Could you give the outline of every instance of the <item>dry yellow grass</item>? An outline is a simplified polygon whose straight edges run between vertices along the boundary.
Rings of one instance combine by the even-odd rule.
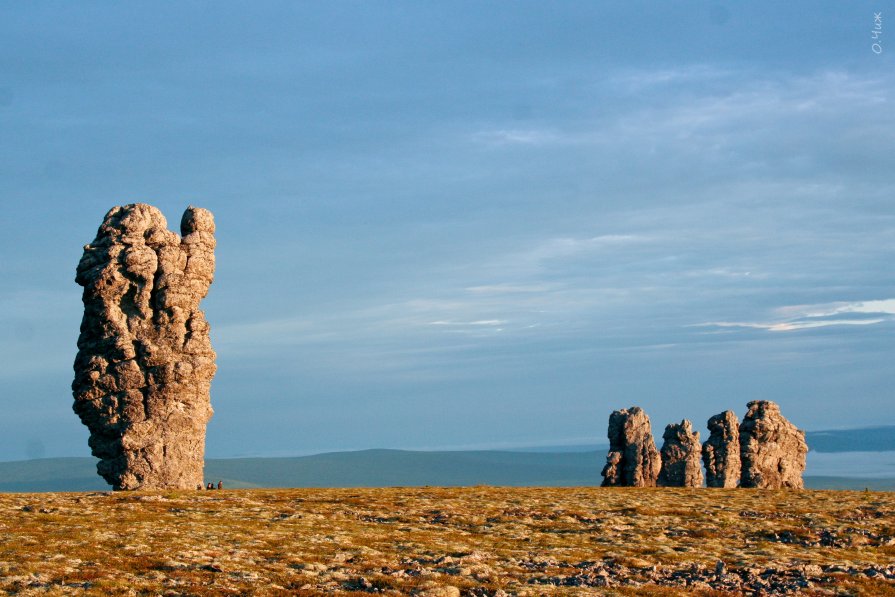
[[[771,593],[895,595],[895,494],[874,492],[477,487],[439,488],[243,490],[184,492],[0,494],[0,591],[24,594],[147,594],[200,595],[365,593],[449,595],[632,594],[738,594],[749,588]]]

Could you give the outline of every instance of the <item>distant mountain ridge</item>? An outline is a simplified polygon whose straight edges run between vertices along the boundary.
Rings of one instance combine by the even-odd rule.
[[[254,458],[208,459],[205,468],[207,481],[223,480],[226,487],[355,487],[439,485],[444,486],[496,485],[513,486],[578,486],[599,484],[599,472],[606,453],[526,453],[486,451],[427,452],[376,449],[350,452],[337,452],[290,458]],[[96,473],[96,460],[92,458],[52,458],[35,460],[0,463],[0,491],[22,492],[33,491],[77,491],[106,490],[110,488]]]
[[[380,449],[327,453],[296,457],[207,459],[205,469],[208,482],[222,480],[226,487],[333,487],[502,485],[507,486],[595,486],[601,482],[600,472],[605,461],[607,445],[576,445],[517,448],[513,450],[417,451]],[[66,457],[0,463],[0,492],[92,491],[110,489],[96,473],[96,459],[87,457]],[[880,453],[883,464],[895,454],[895,426],[882,426],[873,428],[806,432],[809,449],[817,453],[849,452]],[[864,478],[812,475],[810,465],[805,485],[810,488],[895,489],[895,478],[870,477]]]
[[[290,458],[258,458],[210,459],[206,461],[205,474],[207,481],[223,481],[225,488],[290,487],[465,486],[484,485],[507,486],[595,486],[601,483],[600,472],[605,461],[606,451],[553,453],[481,451],[449,452],[427,452],[392,450],[366,450],[354,452],[340,452]],[[53,458],[36,460],[0,463],[0,492],[99,491],[111,489],[96,473],[96,460],[92,458]],[[864,489],[895,490],[895,478],[865,478],[805,476],[806,487],[818,489]]]
[[[895,451],[895,425],[851,429],[806,431],[806,441],[810,450],[823,453],[844,452],[852,452],[856,451],[869,452]],[[607,450],[607,443],[594,443],[590,444],[540,446],[513,448],[508,451],[523,452],[581,452]],[[656,437],[658,445],[662,437]]]
[[[846,452],[859,451],[872,452],[895,451],[895,426],[878,426],[865,428],[834,430],[810,431],[806,432],[806,440],[810,450],[821,452]]]

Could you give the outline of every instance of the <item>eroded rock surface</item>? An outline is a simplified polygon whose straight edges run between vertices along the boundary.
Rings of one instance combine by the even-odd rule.
[[[181,237],[167,229],[167,222],[159,210],[147,204],[131,204],[108,211],[94,241],[86,247],[77,269],[76,282],[83,287],[84,312],[74,368],[74,409],[90,432],[89,445],[98,459],[97,472],[116,489],[190,488],[203,485],[205,430],[213,411],[210,405],[210,384],[216,370],[215,355],[209,340],[209,326],[198,304],[207,293],[215,272],[213,215],[205,209],[189,207],[181,218]]]
[[[660,455],[653,440],[649,418],[641,408],[634,407],[613,412],[609,419],[608,437],[610,442],[610,450],[602,474],[604,478],[601,486],[627,486],[646,487],[655,486],[661,467]]]
[[[701,446],[698,432],[694,432],[690,421],[685,419],[680,424],[670,424],[666,426],[663,436],[664,441],[661,451],[661,468],[657,482],[658,486],[673,487],[702,487],[703,477],[700,461]]]
[[[739,437],[739,420],[733,411],[729,410],[709,418],[707,426],[711,434],[702,447],[702,456],[705,467],[706,486],[710,487],[733,488],[738,486],[741,474],[740,446]]]
[[[740,486],[750,488],[803,488],[802,474],[805,468],[808,449],[805,439],[804,431],[798,429],[782,415],[778,405],[771,401],[754,401],[747,403],[748,411],[739,428],[739,435],[742,469]]]

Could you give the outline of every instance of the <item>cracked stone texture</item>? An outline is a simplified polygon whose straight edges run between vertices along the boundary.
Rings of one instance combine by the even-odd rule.
[[[610,450],[607,456],[607,462],[602,471],[603,481],[601,486],[624,486],[647,487],[655,486],[661,467],[660,455],[653,440],[649,418],[639,406],[612,412],[609,419],[608,437],[610,441]]]
[[[693,431],[691,422],[685,419],[678,424],[673,423],[666,426],[663,436],[664,441],[661,451],[661,468],[657,481],[657,486],[670,487],[701,487],[703,482],[702,468],[700,463],[701,445],[698,432]]]
[[[114,207],[106,215],[94,241],[86,247],[77,268],[76,282],[83,287],[84,311],[74,366],[73,409],[90,431],[89,445],[98,459],[97,472],[116,489],[188,488],[204,485],[203,476],[206,425],[213,413],[210,403],[210,384],[216,370],[215,355],[209,339],[209,326],[198,304],[206,296],[214,274],[215,223],[210,211],[190,206],[181,219],[181,237],[167,229],[166,219],[158,209],[145,203]]]
[[[739,432],[739,420],[733,411],[729,410],[709,418],[707,426],[711,434],[702,447],[702,456],[705,467],[706,485],[709,487],[734,488],[739,485],[741,470]]]
[[[740,487],[777,489],[782,488],[804,488],[802,475],[806,465],[807,446],[804,431],[798,429],[782,415],[778,405],[771,401],[752,401],[747,404],[748,411],[739,428],[740,454],[742,466]]]

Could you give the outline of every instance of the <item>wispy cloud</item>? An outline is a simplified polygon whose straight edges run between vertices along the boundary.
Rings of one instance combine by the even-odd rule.
[[[503,320],[494,319],[492,320],[479,320],[466,322],[448,321],[441,321],[443,320],[429,322],[429,325],[448,326],[500,326],[506,324],[507,322]]]
[[[533,146],[554,143],[562,140],[566,137],[553,130],[530,128],[528,129],[500,129],[482,130],[472,134],[472,140],[477,143],[496,146],[521,145]]]
[[[697,324],[701,327],[761,329],[773,332],[786,332],[834,326],[872,325],[895,320],[895,299],[852,302],[841,302],[811,305],[801,305],[781,307],[773,310],[779,320],[752,322],[719,321]],[[840,315],[854,315],[857,317],[845,318],[832,318]],[[874,317],[864,317],[870,314]]]
[[[746,278],[755,278],[760,279],[767,278],[767,274],[741,270],[725,267],[712,267],[714,268],[698,269],[685,271],[682,275],[693,278],[708,277],[714,277],[735,279]]]
[[[608,113],[601,109],[572,121],[558,119],[527,127],[515,127],[512,121],[491,123],[466,134],[474,143],[497,148],[514,146],[568,148],[592,147],[616,157],[622,152],[634,151],[655,154],[664,148],[671,161],[686,159],[693,165],[694,154],[702,159],[732,157],[735,148],[751,148],[760,144],[766,149],[775,140],[783,149],[786,136],[791,134],[801,140],[814,131],[846,126],[840,121],[843,115],[851,116],[859,109],[875,109],[885,104],[891,81],[882,76],[872,77],[839,70],[823,70],[795,77],[790,73],[754,73],[696,64],[672,68],[627,70],[590,84],[613,98],[612,104],[623,108]],[[888,128],[891,117],[880,115],[878,126]],[[822,119],[825,126],[807,125],[809,119]],[[750,153],[749,159],[739,165],[748,165],[757,158]],[[801,154],[811,148],[799,144]]]
[[[758,80],[753,80],[743,86],[729,86],[722,90],[685,101],[671,101],[657,108],[650,108],[629,114],[619,121],[622,128],[633,134],[647,133],[656,136],[666,136],[669,140],[680,139],[698,133],[708,133],[733,126],[741,127],[750,121],[764,126],[751,132],[759,133],[771,122],[793,117],[820,116],[831,117],[838,113],[851,112],[855,106],[879,106],[886,101],[886,86],[880,80],[838,71],[825,71],[797,78],[776,79],[772,76]],[[747,141],[753,137],[749,134],[741,134],[736,138]]]
[[[496,295],[526,293],[535,293],[544,292],[550,289],[550,286],[543,284],[534,284],[530,285],[518,284],[493,284],[489,285],[470,286],[465,289],[468,292],[480,295]]]
[[[856,189],[854,179],[827,178],[808,168],[806,177],[772,169],[780,162],[770,155],[777,147],[789,158],[793,146],[804,159],[822,161],[841,148],[810,143],[816,129],[804,123],[819,118],[825,130],[849,130],[840,117],[877,105],[890,86],[860,75],[821,71],[798,78],[772,73],[736,73],[700,66],[632,71],[599,82],[601,94],[616,95],[612,110],[582,108],[574,118],[497,121],[463,129],[452,140],[482,163],[485,177],[493,167],[515,173],[504,161],[518,150],[536,150],[554,182],[565,163],[577,164],[584,154],[594,166],[594,180],[576,172],[570,176],[580,187],[549,186],[519,195],[526,221],[494,209],[470,212],[489,241],[475,251],[451,251],[444,261],[395,280],[401,285],[379,295],[359,293],[340,308],[220,330],[221,350],[263,354],[274,346],[322,369],[361,370],[370,375],[456,375],[469,372],[467,359],[497,358],[512,345],[539,355],[573,346],[631,353],[674,351],[690,344],[681,328],[699,320],[702,330],[789,332],[837,326],[874,326],[890,320],[894,308],[888,300],[800,305],[774,308],[774,294],[803,288],[807,278],[821,286],[836,276],[839,287],[853,296],[861,281],[845,281],[838,275],[892,248],[880,232],[878,212],[869,228],[861,211],[838,209]],[[468,249],[478,241],[453,228]],[[550,204],[554,187],[560,200]]]
[[[632,234],[606,234],[584,238],[564,237],[552,238],[541,243],[528,254],[530,258],[537,261],[562,258],[599,250],[637,243],[648,242],[648,238]]]
[[[880,323],[887,320],[883,319],[866,319],[862,320],[834,320],[812,321],[797,321],[791,322],[769,323],[737,322],[713,322],[699,325],[704,326],[710,326],[722,328],[743,328],[762,329],[774,332],[783,332],[814,328],[843,325],[866,325]]]
[[[439,320],[429,322],[429,325],[437,327],[451,333],[479,337],[483,335],[499,334],[505,331],[506,327],[510,322],[506,320],[493,319],[487,320],[461,321],[453,321]]]
[[[676,84],[699,82],[721,79],[731,76],[733,71],[706,64],[692,64],[668,68],[636,69],[629,69],[612,75],[609,79],[610,84],[617,86],[629,92],[640,92],[647,88],[658,87]]]
[[[882,300],[876,300],[849,302],[837,302],[831,303],[782,307],[776,310],[780,315],[788,317],[826,317],[844,314],[878,314],[895,315],[895,299],[886,299]]]
[[[286,317],[246,323],[220,325],[212,327],[212,333],[215,343],[223,347],[234,348],[253,346],[271,347],[286,344],[293,344],[305,341],[310,337],[317,337],[321,330],[315,328],[314,322],[306,318]]]

